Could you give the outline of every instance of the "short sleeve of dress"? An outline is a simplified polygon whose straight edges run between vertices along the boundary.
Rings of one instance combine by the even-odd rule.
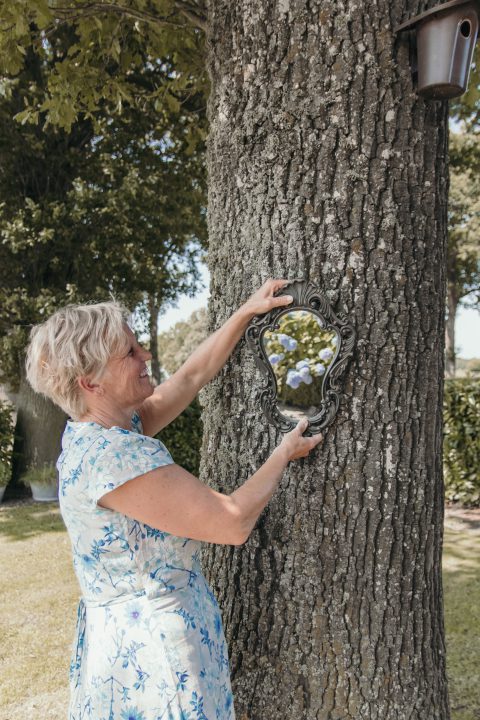
[[[112,427],[101,434],[91,448],[87,458],[88,492],[91,499],[96,503],[102,496],[126,482],[157,468],[174,463],[173,459],[169,452],[162,442],[154,438],[143,435],[138,432],[125,430],[118,427]]]

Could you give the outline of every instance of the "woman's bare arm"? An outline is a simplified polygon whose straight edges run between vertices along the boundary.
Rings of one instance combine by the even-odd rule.
[[[146,399],[138,409],[142,423],[144,434],[153,436],[175,419],[192,401],[204,385],[208,383],[221,369],[245,331],[252,316],[242,308],[235,313],[217,330],[200,344],[176,373],[156,387],[152,395]]]
[[[198,393],[209,381],[213,379],[225,364],[244,333],[250,321],[255,315],[267,312],[274,307],[285,306],[292,302],[292,296],[275,297],[274,293],[281,289],[289,281],[269,279],[218,329],[199,345],[175,374],[156,388],[153,394],[142,403],[138,410],[142,423],[144,434],[153,436],[175,419],[191,402]]]
[[[263,465],[242,485],[229,495],[217,492],[203,483],[196,477],[176,464],[167,465],[136,477],[104,495],[98,502],[100,506],[114,510],[157,529],[179,536],[213,543],[239,545],[247,540],[260,514],[273,494],[289,461],[307,455],[322,439],[322,435],[306,438],[301,435],[306,428],[308,422],[302,421],[289,433],[283,437],[282,441]]]

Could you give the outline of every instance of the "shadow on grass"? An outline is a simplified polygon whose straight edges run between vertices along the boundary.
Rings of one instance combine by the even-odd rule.
[[[66,531],[59,509],[58,503],[36,503],[32,502],[19,505],[6,503],[0,506],[0,536],[10,541],[19,540],[24,540],[46,532],[61,532]]]
[[[478,692],[480,681],[480,639],[478,633],[480,622],[480,536],[467,530],[462,532],[445,531],[443,558],[443,576],[445,623],[447,654],[447,670],[452,716],[452,720],[477,720],[480,716],[480,698]]]

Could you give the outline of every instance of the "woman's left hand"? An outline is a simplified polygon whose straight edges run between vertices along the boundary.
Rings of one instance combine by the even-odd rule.
[[[279,297],[274,297],[274,293],[289,284],[290,280],[280,279],[268,279],[244,304],[241,309],[246,312],[252,317],[257,315],[266,313],[276,307],[289,305],[293,300],[293,297],[289,295],[283,295]]]

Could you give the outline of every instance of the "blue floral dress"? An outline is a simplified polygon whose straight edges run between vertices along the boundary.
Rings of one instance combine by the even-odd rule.
[[[141,474],[174,462],[166,447],[159,440],[143,435],[139,416],[134,414],[131,431],[116,427],[106,429],[94,422],[68,422],[62,440],[62,451],[57,464],[60,480],[60,507],[72,544],[74,566],[83,595],[78,608],[77,629],[70,670],[71,695],[68,720],[234,720],[228,653],[218,604],[202,573],[200,564],[201,542],[172,535],[97,505],[97,501],[108,491]]]

